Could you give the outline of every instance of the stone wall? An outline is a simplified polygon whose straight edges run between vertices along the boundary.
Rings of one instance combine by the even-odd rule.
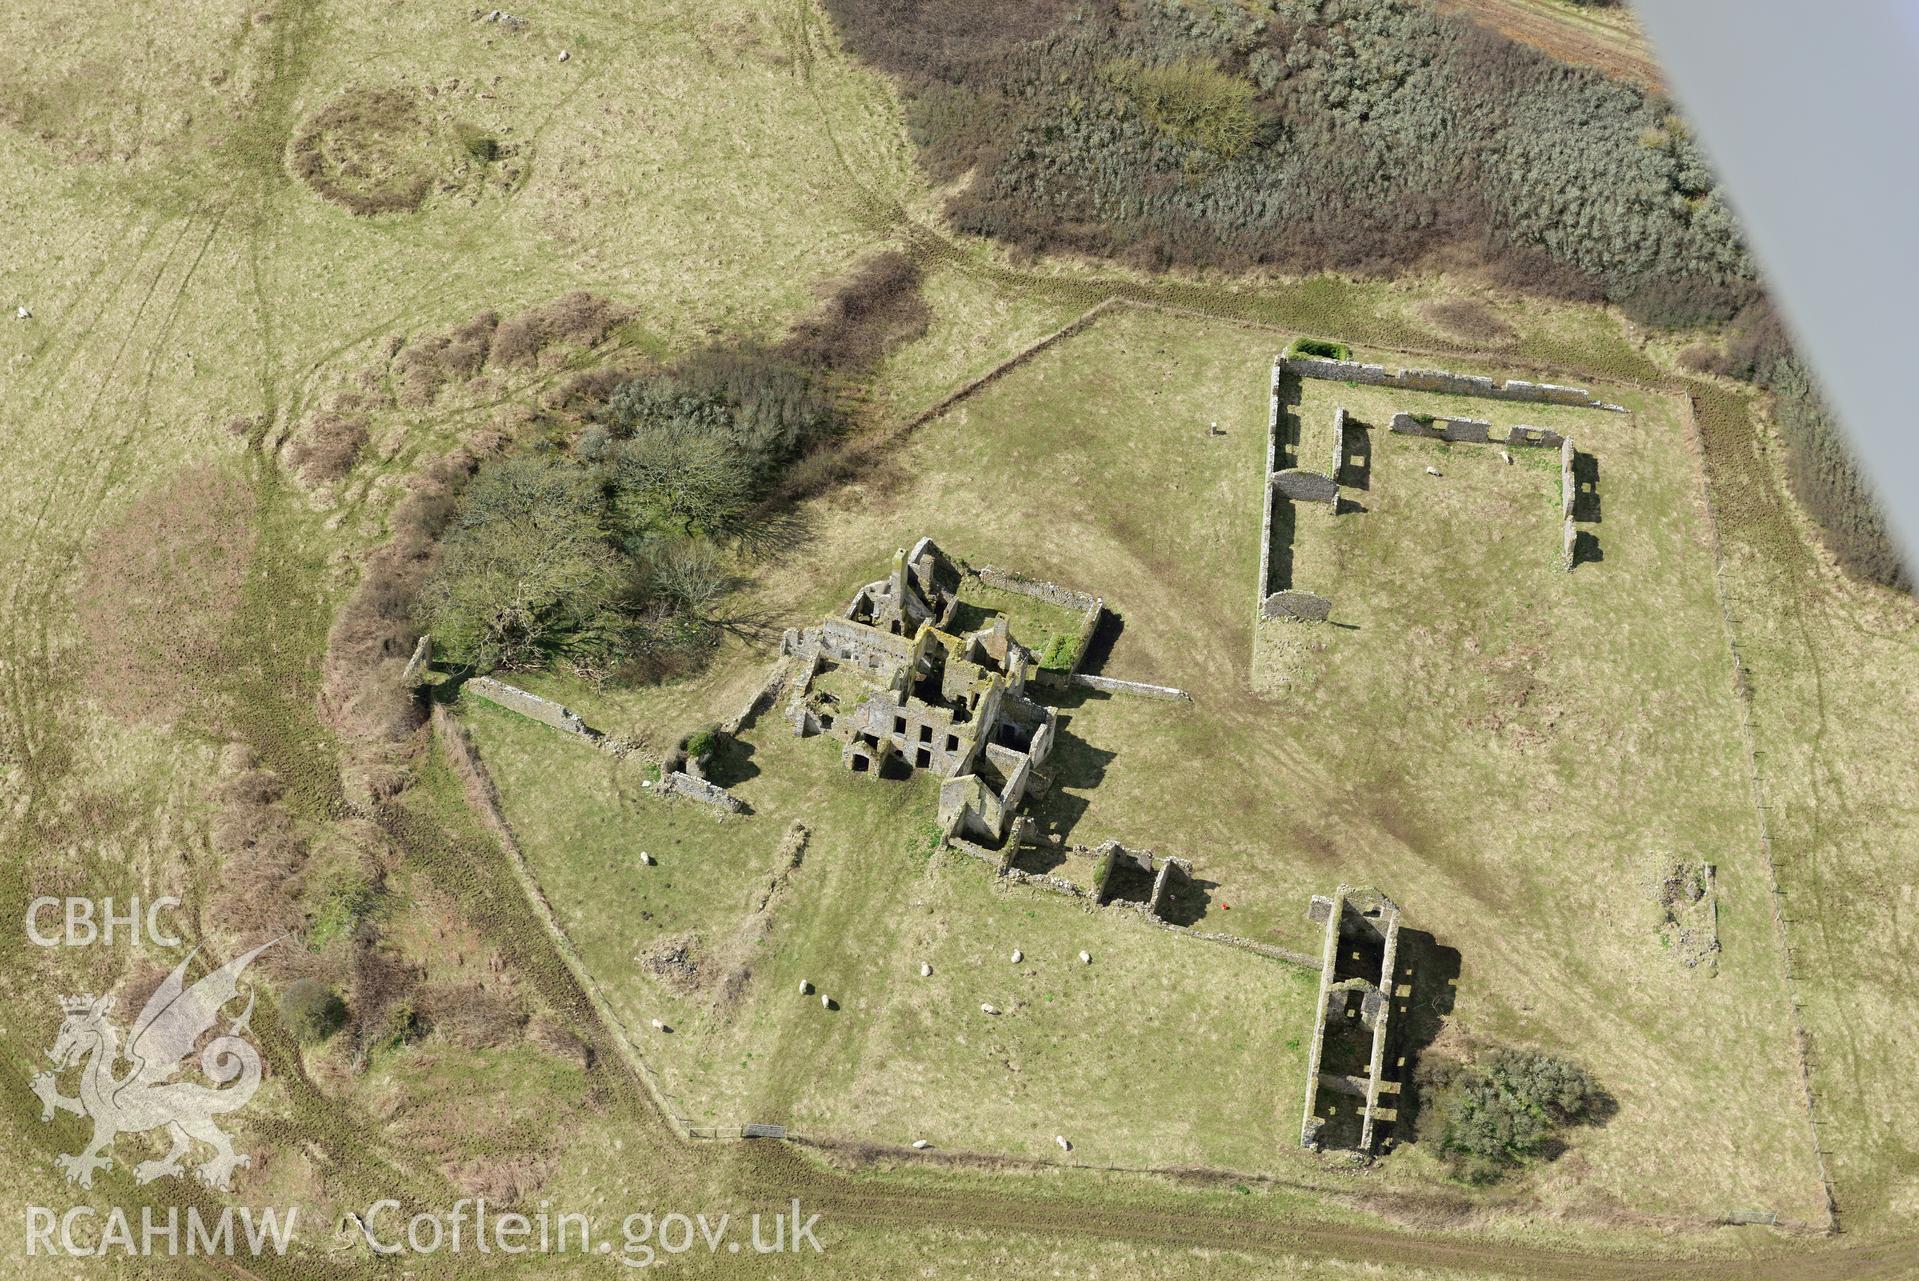
[[[808,668],[806,675],[812,675],[810,662],[784,656],[773,664],[766,680],[733,717],[721,723],[721,731],[728,736],[736,736],[763,711],[776,702],[790,677],[803,665]]]
[[[1396,387],[1408,390],[1471,395],[1503,400],[1570,405],[1615,410],[1620,408],[1599,401],[1585,388],[1509,379],[1502,382],[1487,377],[1446,371],[1409,369],[1391,370],[1382,365],[1302,357],[1282,358],[1279,362],[1284,371],[1299,377]]]
[[[1182,859],[1168,857],[1160,864],[1146,908],[1149,915],[1163,919],[1169,894],[1190,877],[1190,864]]]
[[[1058,683],[1087,688],[1109,693],[1134,696],[1163,701],[1193,702],[1191,694],[1179,688],[1081,673],[1072,673]]]
[[[1333,447],[1334,451],[1328,476],[1335,482],[1335,504],[1337,499],[1337,485],[1348,464],[1347,441],[1347,411],[1341,406],[1336,406],[1332,429]]]
[[[597,742],[603,735],[585,724],[579,716],[566,706],[490,677],[476,677],[465,682],[461,688],[463,694],[470,694],[563,731]]]
[[[1295,590],[1285,590],[1268,595],[1261,604],[1260,616],[1265,619],[1290,619],[1304,621],[1323,621],[1329,617],[1331,604],[1329,599],[1312,593]]]
[[[973,573],[986,586],[1038,599],[1078,612],[1083,612],[1102,605],[1101,599],[1084,592],[989,565],[977,568]]]
[[[735,813],[745,812],[745,804],[725,789],[680,770],[663,773],[657,790],[665,794],[682,796]]]
[[[1515,447],[1561,448],[1566,438],[1561,434],[1551,429],[1517,425],[1510,429],[1508,435],[1503,443]]]
[[[432,648],[430,636],[424,634],[419,637],[412,654],[402,672],[400,682],[402,688],[411,689],[425,682],[428,674]]]
[[[1330,476],[1297,469],[1285,469],[1272,474],[1271,487],[1276,495],[1299,501],[1337,503],[1339,488]]]
[[[1565,438],[1550,429],[1519,426],[1512,427],[1507,436],[1496,441],[1491,436],[1491,422],[1472,419],[1453,419],[1399,412],[1394,414],[1389,426],[1391,431],[1398,434],[1463,443],[1497,443],[1521,447],[1560,447]]]
[[[1563,514],[1569,521],[1573,518],[1578,490],[1574,467],[1576,452],[1570,439],[1561,442],[1561,470]]]
[[[1069,671],[1075,671],[1088,653],[1104,612],[1103,598],[1047,581],[1035,579],[991,566],[983,566],[972,572],[984,585],[1033,598],[1080,613],[1082,617],[1074,649],[1074,659]]]
[[[1271,542],[1273,509],[1275,495],[1269,484],[1265,492],[1261,533],[1258,578],[1256,589],[1256,601],[1262,601],[1276,588],[1271,579]],[[1279,427],[1280,393],[1283,361],[1275,360],[1269,390],[1269,417],[1264,475],[1271,477],[1276,470]]]
[[[1339,1144],[1370,1154],[1378,1138],[1375,1125],[1386,1067],[1392,997],[1395,990],[1400,912],[1392,901],[1376,891],[1341,885],[1331,898],[1315,896],[1309,906],[1309,919],[1323,925],[1321,976],[1308,1063],[1301,1146],[1315,1149]],[[1331,1109],[1322,1111],[1321,1090],[1360,1098],[1358,1132]],[[1363,1077],[1352,1070],[1361,1054],[1367,1067]],[[1361,1000],[1357,1021],[1349,1012],[1353,998]]]

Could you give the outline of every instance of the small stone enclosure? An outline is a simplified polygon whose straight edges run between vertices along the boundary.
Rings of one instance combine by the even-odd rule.
[[[1260,620],[1325,621],[1333,605],[1324,583],[1307,590],[1291,581],[1290,556],[1275,543],[1294,527],[1290,506],[1297,503],[1327,504],[1335,514],[1341,512],[1341,478],[1347,475],[1355,426],[1342,406],[1334,409],[1331,466],[1326,474],[1284,465],[1284,453],[1298,451],[1299,441],[1286,439],[1291,415],[1284,413],[1288,380],[1312,378],[1499,399],[1625,412],[1623,407],[1598,400],[1587,388],[1516,380],[1496,381],[1487,377],[1434,370],[1391,370],[1382,365],[1284,355],[1275,359],[1272,372],[1265,472],[1267,476],[1255,610]],[[1579,545],[1577,452],[1572,441],[1559,432],[1540,427],[1514,426],[1504,438],[1495,439],[1488,421],[1398,412],[1390,420],[1391,433],[1458,443],[1495,444],[1508,448],[1551,448],[1560,450],[1563,530],[1558,558],[1565,571],[1574,569]]]

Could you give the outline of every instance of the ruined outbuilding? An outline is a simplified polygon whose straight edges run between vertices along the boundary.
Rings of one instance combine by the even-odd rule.
[[[995,615],[985,627],[961,634],[953,628],[963,570],[926,537],[897,553],[888,576],[862,586],[841,615],[785,634],[782,649],[799,667],[785,716],[798,735],[830,733],[842,743],[842,762],[854,773],[877,775],[886,770],[929,771],[941,779],[940,820],[945,830],[999,842],[1054,742],[1057,713],[1026,697],[1026,684],[1038,667],[1034,655],[1011,635],[1005,615]]]
[[[1324,927],[1319,995],[1308,1065],[1301,1145],[1313,1149],[1344,1149],[1370,1155],[1398,1114],[1400,1081],[1387,1079],[1400,921],[1399,907],[1378,891],[1341,885],[1332,897],[1313,895],[1308,918]]]

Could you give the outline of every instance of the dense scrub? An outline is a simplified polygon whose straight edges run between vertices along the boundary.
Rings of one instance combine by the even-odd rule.
[[[1117,257],[1144,267],[1190,266],[1382,273],[1465,262],[1509,285],[1563,297],[1615,302],[1646,323],[1675,326],[1724,322],[1761,297],[1753,265],[1701,151],[1667,103],[1592,69],[1574,67],[1414,0],[1023,0],[826,0],[850,49],[900,80],[922,162],[937,181],[957,185],[948,213],[958,227],[1036,252],[1080,252]],[[1870,538],[1877,518],[1857,511],[1863,491],[1832,423],[1810,390],[1781,402],[1798,472],[1831,500],[1812,503],[1842,544]],[[1890,562],[1883,539],[1878,552],[1848,556],[1857,568]]]
[[[421,598],[422,617],[442,658],[481,670],[561,663],[586,674],[658,678],[694,664],[719,637],[726,621],[719,608],[732,582],[715,548],[725,540],[749,534],[756,499],[794,456],[834,434],[839,420],[831,401],[803,371],[763,353],[709,353],[674,369],[642,375],[618,386],[594,423],[568,447],[522,453],[485,463],[464,490]]]
[[[1539,1051],[1501,1048],[1469,1063],[1442,1061],[1420,1067],[1419,1141],[1432,1143],[1458,1178],[1477,1183],[1493,1182],[1532,1159],[1553,1157],[1562,1145],[1556,1135],[1568,1125],[1603,1122],[1615,1105],[1582,1068]]]
[[[458,496],[417,604],[417,622],[432,633],[438,657],[477,671],[561,664],[590,677],[642,682],[666,678],[696,668],[728,629],[746,625],[726,604],[738,579],[728,568],[727,549],[777,541],[785,518],[778,495],[791,492],[795,465],[819,457],[848,424],[849,394],[894,345],[922,334],[929,316],[914,263],[898,253],[883,253],[861,265],[776,347],[714,347],[636,376],[587,377],[566,395],[591,403],[585,429],[531,441],[532,448],[484,463]]]

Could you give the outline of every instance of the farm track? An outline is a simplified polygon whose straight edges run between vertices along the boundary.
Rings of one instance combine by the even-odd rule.
[[[1574,9],[1564,0],[1437,0],[1436,6],[1441,12],[1464,15],[1477,23],[1567,62],[1590,66],[1656,93],[1664,93],[1663,75],[1653,47],[1626,10],[1618,10],[1602,16]]]

